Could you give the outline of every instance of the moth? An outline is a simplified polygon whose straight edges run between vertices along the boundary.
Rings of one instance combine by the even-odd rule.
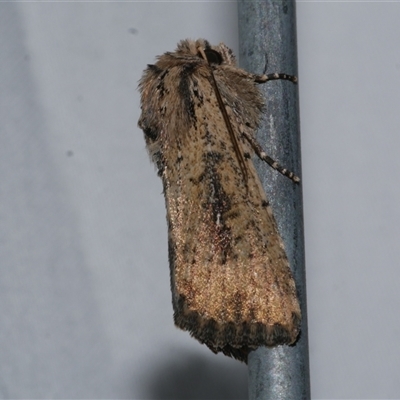
[[[223,43],[213,47],[205,39],[181,41],[174,52],[168,52],[159,56],[155,65],[148,65],[139,83],[141,98],[141,114],[138,124],[143,131],[148,151],[162,180],[167,214],[169,259],[174,320],[177,327],[187,331],[200,342],[205,344],[215,353],[220,352],[245,362],[249,352],[260,346],[272,346],[294,343],[299,335],[301,315],[295,284],[271,208],[251,158],[254,153],[277,170],[297,183],[300,179],[268,157],[254,137],[265,104],[257,85],[272,79],[285,79],[296,83],[296,78],[285,74],[255,75],[237,67],[233,52]]]

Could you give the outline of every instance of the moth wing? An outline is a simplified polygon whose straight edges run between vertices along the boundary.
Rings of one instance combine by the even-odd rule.
[[[291,344],[297,339],[300,312],[295,285],[283,245],[270,207],[252,161],[248,159],[246,165],[248,173],[247,187],[211,84],[206,81],[198,84],[198,89],[207,99],[207,105],[196,104],[195,109],[195,119],[189,131],[179,136],[179,152],[166,169],[166,193],[169,233],[170,262],[175,322],[180,328],[190,331],[192,335],[216,352],[222,351],[241,359],[245,358],[249,349],[264,345]],[[245,142],[238,140],[243,155],[249,151]],[[233,129],[238,133],[239,125],[231,114]]]
[[[300,312],[295,285],[281,238],[269,204],[251,159],[247,157],[252,151],[240,132],[246,124],[242,117],[245,113],[226,106],[247,171],[246,183],[235,150],[210,80],[210,71],[208,67],[194,69],[184,76],[182,67],[175,67],[166,73],[157,71],[158,76],[163,73],[163,79],[142,80],[142,94],[153,95],[146,107],[142,107],[141,125],[145,133],[149,150],[158,168],[163,181],[166,204],[169,236],[169,256],[175,324],[209,347],[214,352],[220,351],[246,362],[248,351],[257,347],[294,343],[299,333]],[[179,81],[178,93],[170,90]],[[222,94],[227,103],[232,103],[231,99],[226,100],[224,90]],[[244,91],[258,90],[252,86]],[[247,104],[237,104],[245,109]],[[232,91],[228,86],[227,95]]]

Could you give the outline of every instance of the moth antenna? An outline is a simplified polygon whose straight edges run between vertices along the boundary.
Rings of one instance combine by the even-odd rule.
[[[240,168],[241,169],[246,187],[247,188],[248,173],[245,162],[244,157],[240,149],[236,136],[234,132],[228,115],[224,104],[211,66],[209,63],[203,48],[198,46],[198,51],[210,67],[211,79],[219,106],[220,109],[233,144],[236,156],[238,160]]]
[[[274,169],[278,171],[278,172],[292,180],[295,183],[299,183],[301,179],[289,170],[283,167],[276,161],[266,154],[265,152],[256,140],[250,135],[243,130],[242,133],[247,140],[250,144],[259,158],[264,161]]]
[[[254,81],[258,83],[264,83],[273,80],[279,80],[277,79],[290,81],[295,84],[299,81],[298,80],[297,76],[290,75],[282,73],[273,73],[269,74],[259,75],[254,75]]]

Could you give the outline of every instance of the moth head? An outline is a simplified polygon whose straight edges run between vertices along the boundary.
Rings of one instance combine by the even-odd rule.
[[[202,39],[196,40],[197,49],[202,48],[209,64],[219,65],[224,64],[236,66],[236,60],[232,50],[223,43],[218,44],[220,45],[213,46],[206,40]]]
[[[220,65],[224,64],[229,65],[236,66],[236,60],[233,54],[232,50],[223,43],[215,46],[211,45],[207,40],[203,39],[199,39],[195,41],[187,39],[181,41],[178,45],[177,52],[189,54],[193,56],[196,56],[202,59],[206,59],[210,65]]]
[[[204,54],[209,64],[220,65],[223,61],[221,54],[215,50],[214,50],[210,48],[208,49],[203,49]],[[200,51],[198,55],[203,58],[203,54],[201,54]]]

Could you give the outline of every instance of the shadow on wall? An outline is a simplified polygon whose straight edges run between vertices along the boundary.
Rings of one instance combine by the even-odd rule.
[[[247,379],[247,368],[237,361],[230,363],[224,362],[216,357],[215,361],[197,354],[183,354],[179,357],[167,360],[159,365],[153,366],[148,371],[146,375],[144,384],[150,399],[154,400],[181,399],[179,400],[191,399],[199,399],[203,400],[208,399],[221,399],[239,400],[248,398]]]

